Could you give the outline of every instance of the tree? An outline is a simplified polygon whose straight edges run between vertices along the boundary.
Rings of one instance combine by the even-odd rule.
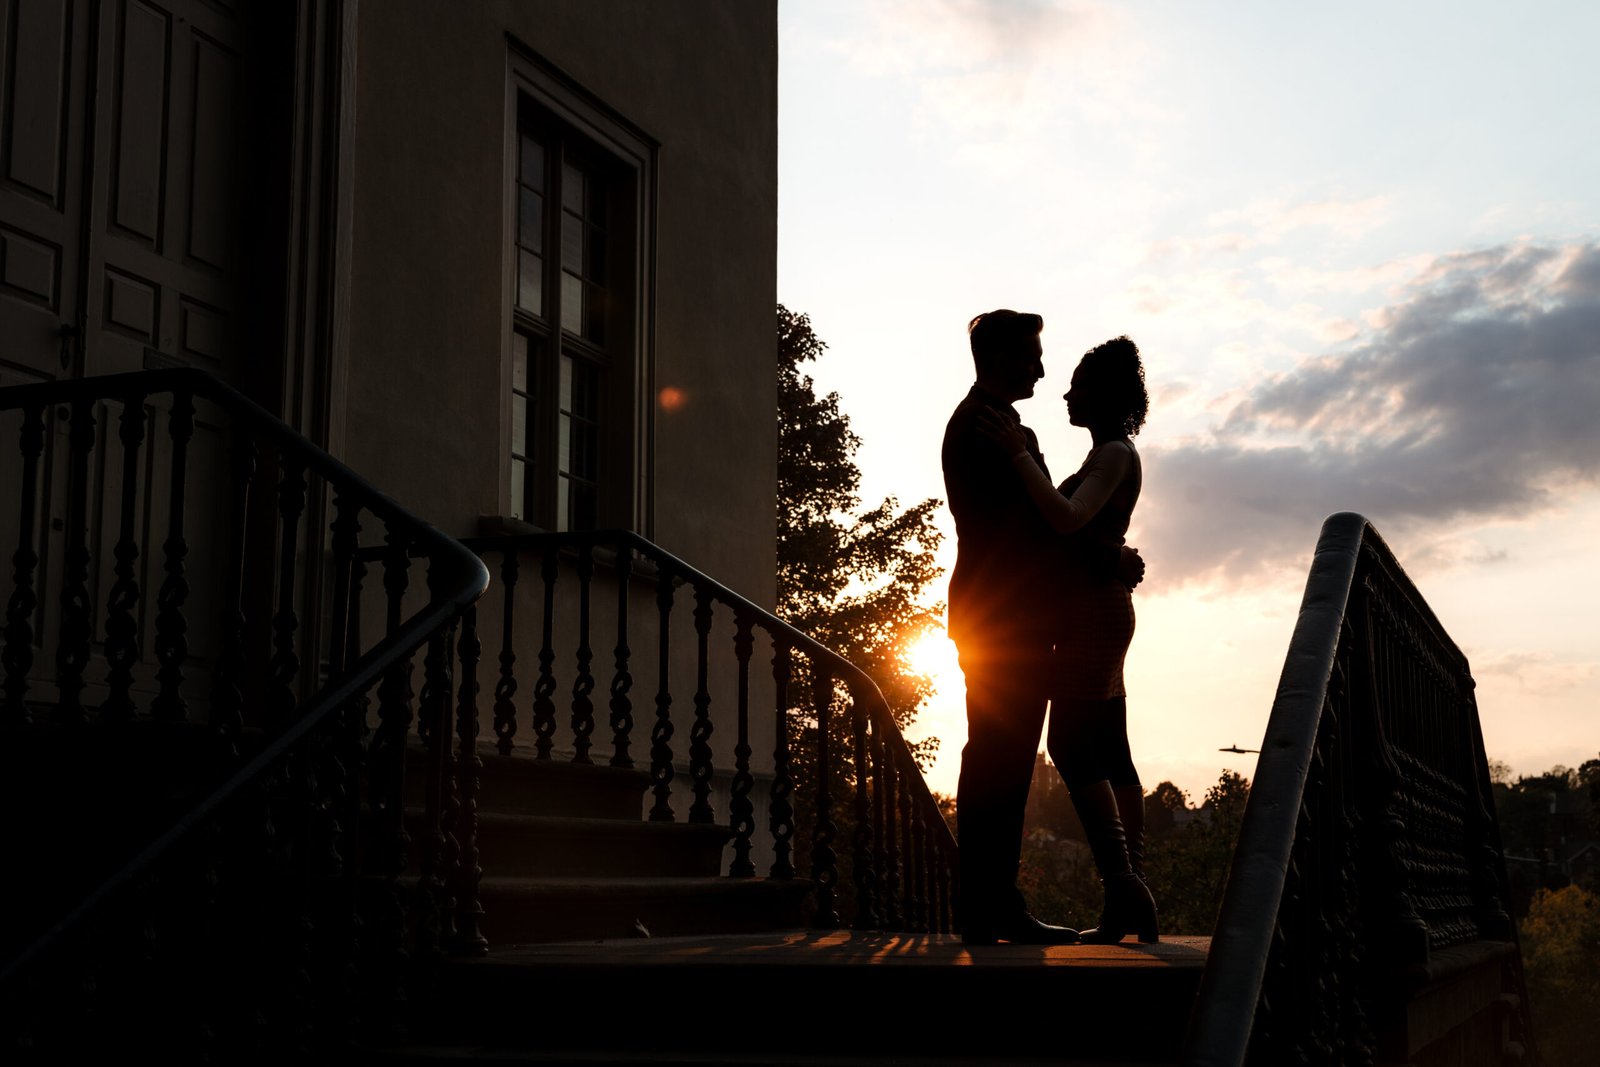
[[[1575,885],[1560,889],[1538,891],[1521,926],[1521,941],[1530,1002],[1534,1015],[1534,1029],[1545,1062],[1554,1065],[1589,1063],[1600,1037],[1600,898]]]
[[[942,537],[932,518],[941,501],[931,498],[903,511],[893,495],[862,511],[859,490],[861,475],[854,458],[861,442],[841,409],[837,392],[818,396],[812,379],[800,367],[818,358],[826,349],[806,315],[793,312],[777,305],[778,393],[777,613],[791,624],[865,670],[882,691],[902,731],[931,693],[934,679],[909,667],[908,646],[926,630],[939,624],[944,605],[921,602],[928,585],[942,573],[933,557]],[[937,750],[937,738],[912,746],[924,767]]]

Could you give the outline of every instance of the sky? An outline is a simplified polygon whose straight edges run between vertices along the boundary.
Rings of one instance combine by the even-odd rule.
[[[1153,403],[1139,443],[1146,483],[1128,538],[1148,561],[1126,673],[1132,749],[1147,788],[1170,779],[1197,801],[1225,768],[1253,777],[1255,757],[1220,747],[1259,748],[1321,523],[1331,513],[1356,510],[1373,522],[1473,666],[1487,754],[1526,775],[1600,756],[1600,146],[1600,6],[1589,2],[1488,3],[1060,2],[1053,0],[780,0],[779,302],[808,316],[829,352],[810,369],[820,391],[836,391],[862,442],[863,500],[944,498],[938,451],[946,420],[973,378],[964,327],[973,314],[1005,306],[1043,315],[1046,378],[1020,409],[1058,479],[1076,469],[1090,445],[1060,403],[1078,356],[1103,339],[1127,333],[1142,349]],[[941,739],[929,784],[953,793],[965,731],[962,679],[947,641],[927,651],[939,688],[909,735]],[[940,507],[942,576],[929,595],[942,600],[956,544],[948,509]]]

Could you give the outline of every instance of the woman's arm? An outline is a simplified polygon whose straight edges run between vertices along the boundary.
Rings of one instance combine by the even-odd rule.
[[[1026,451],[1014,454],[1011,460],[1032,500],[1051,527],[1060,533],[1071,533],[1081,528],[1106,504],[1131,468],[1131,455],[1126,447],[1116,441],[1096,449],[1083,473],[1083,479],[1070,498],[1062,495]]]
[[[1029,454],[1026,439],[1019,428],[992,412],[984,411],[978,417],[979,431],[1006,449],[1011,456],[1011,461],[1035,505],[1051,527],[1061,533],[1072,533],[1087,523],[1106,503],[1132,467],[1132,452],[1124,445],[1114,441],[1095,450],[1081,482],[1070,498],[1063,496]]]

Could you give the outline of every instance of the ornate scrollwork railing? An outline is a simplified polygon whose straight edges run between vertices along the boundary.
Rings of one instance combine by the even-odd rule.
[[[1469,665],[1372,526],[1360,514],[1340,513],[1325,522],[1274,703],[1190,1030],[1186,1065],[1432,1063],[1445,1045],[1474,1050],[1462,1063],[1529,1063],[1534,1053],[1514,927],[1507,913],[1507,883]],[[1413,1020],[1408,1008],[1432,996],[1427,1022]]]
[[[636,533],[613,531],[513,534],[465,540],[503,579],[486,601],[464,613],[462,628],[477,633],[479,609],[496,619],[499,675],[494,690],[493,732],[500,755],[649,769],[648,819],[726,824],[732,831],[728,877],[809,878],[813,892],[813,926],[948,932],[953,928],[957,845],[882,694],[865,671],[746,598]],[[613,645],[602,707],[597,707],[594,648],[602,615]],[[527,678],[517,675],[519,632],[538,650],[530,699]],[[759,793],[751,737],[760,732],[775,739]],[[725,781],[724,810],[713,803],[713,781]],[[758,826],[757,802],[766,806],[765,827]],[[540,583],[536,591],[521,588],[532,576]],[[650,727],[643,739],[636,716]],[[476,671],[476,659],[456,667]],[[757,715],[771,727],[757,732]]]
[[[449,949],[464,934],[442,909],[452,871],[442,849],[419,884],[409,879],[402,793],[408,728],[413,719],[411,654],[483,593],[489,578],[480,560],[236,391],[197,371],[169,370],[0,388],[0,429],[11,441],[0,475],[15,508],[17,538],[5,618],[0,733],[8,827],[4,940],[0,944],[0,1040],[8,1062],[105,1062],[145,1052],[169,1062],[286,1061],[403,1019],[408,959]],[[362,533],[379,535],[387,617],[361,619]],[[451,717],[446,694],[426,685],[416,717],[443,735]],[[431,840],[445,837],[443,790],[431,790],[424,825]],[[443,780],[453,765],[450,745],[434,745],[426,776]],[[409,568],[425,559],[427,591],[407,598]],[[377,686],[377,722],[370,721],[368,692]]]

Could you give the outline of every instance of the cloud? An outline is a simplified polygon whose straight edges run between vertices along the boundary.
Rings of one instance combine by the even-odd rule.
[[[1164,111],[1131,91],[1138,74],[1150,66],[1149,51],[1117,8],[1090,0],[867,0],[868,28],[833,45],[866,77],[896,77],[913,87],[919,101],[916,122],[979,144],[987,151],[1004,142],[1023,144],[1041,138],[1054,120],[1065,114],[1100,123],[1163,117]]]
[[[1375,325],[1341,351],[1308,360],[1249,389],[1200,437],[1147,451],[1147,481],[1139,534],[1156,581],[1241,580],[1275,568],[1305,565],[1322,519],[1334,511],[1359,510],[1388,534],[1412,533],[1433,562],[1493,562],[1483,549],[1456,540],[1452,524],[1526,520],[1559,507],[1600,480],[1600,243],[1563,246],[1511,245],[1438,257],[1401,289],[1398,300],[1369,317]]]

